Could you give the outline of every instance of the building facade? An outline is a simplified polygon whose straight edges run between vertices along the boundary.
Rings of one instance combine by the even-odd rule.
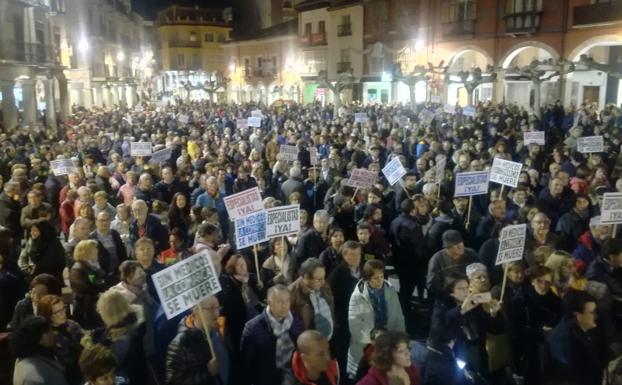
[[[171,6],[158,13],[155,23],[156,35],[156,53],[159,72],[157,83],[157,89],[162,97],[179,97],[189,99],[195,99],[208,98],[218,94],[222,100],[226,94],[226,82],[222,81],[228,68],[228,61],[225,54],[223,45],[230,40],[231,27],[230,22],[230,10],[215,10],[190,7]]]

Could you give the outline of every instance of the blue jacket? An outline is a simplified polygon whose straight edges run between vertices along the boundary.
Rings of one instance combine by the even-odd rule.
[[[228,235],[229,223],[229,219],[225,204],[223,195],[219,193],[216,197],[212,197],[207,191],[198,196],[196,202],[196,206],[204,207],[208,207],[215,208],[218,213],[220,226],[224,236]]]

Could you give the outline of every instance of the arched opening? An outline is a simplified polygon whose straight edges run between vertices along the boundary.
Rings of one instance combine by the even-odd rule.
[[[462,106],[468,105],[468,93],[466,89],[456,74],[462,71],[470,71],[475,68],[479,68],[483,70],[489,65],[493,64],[492,58],[479,48],[473,47],[468,47],[460,51],[452,58],[448,64],[448,74],[450,74],[450,80],[447,86],[447,103],[451,105],[458,104]],[[473,99],[474,103],[492,100],[493,92],[493,83],[485,83],[477,87],[473,93]]]

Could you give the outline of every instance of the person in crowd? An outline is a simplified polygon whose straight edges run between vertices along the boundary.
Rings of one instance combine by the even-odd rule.
[[[116,215],[116,208],[109,203],[109,198],[108,194],[104,191],[98,191],[93,195],[94,199],[94,204],[92,207],[94,211],[94,215],[97,217],[99,213],[103,212],[107,212],[109,214],[110,218],[114,218]]]
[[[376,338],[374,342],[374,348],[371,359],[371,367],[366,376],[357,384],[361,385],[381,385],[394,383],[416,385],[423,384],[420,369],[413,364],[411,358],[411,353],[409,347],[410,339],[408,335],[397,331],[387,331]]]
[[[144,237],[150,238],[154,245],[155,254],[158,255],[167,248],[168,240],[168,230],[160,222],[158,218],[148,212],[149,208],[146,202],[137,198],[131,205],[132,215],[134,219],[131,224],[129,230],[131,243],[135,247],[138,240]]]
[[[581,274],[580,270],[585,271],[585,266],[581,261],[577,261],[567,252],[563,250],[557,250],[552,253],[544,264],[544,266],[550,269],[552,277],[552,291],[560,297],[564,297],[570,290],[585,290],[587,281]]]
[[[319,258],[325,266],[327,274],[330,275],[334,268],[340,264],[343,259],[341,253],[341,248],[344,243],[345,239],[345,235],[343,230],[337,227],[331,227],[329,231],[328,240],[329,238],[329,246],[325,250],[320,253]]]
[[[589,219],[589,228],[587,231],[580,235],[577,241],[577,245],[572,252],[573,257],[583,262],[588,267],[594,260],[599,258],[603,242],[611,233],[611,226],[607,224],[601,224],[601,216],[595,216]]]
[[[163,270],[166,267],[155,260],[155,246],[153,241],[149,237],[144,237],[139,239],[136,243],[134,252],[136,259],[140,264],[146,274],[146,280],[148,292],[151,297],[159,303],[160,300],[153,282],[153,275]]]
[[[97,242],[93,240],[83,240],[78,243],[75,248],[73,257],[74,263],[70,270],[69,275],[70,284],[74,294],[73,318],[84,328],[89,329],[100,325],[100,320],[97,315],[95,307],[98,296],[106,289],[105,273],[100,264],[98,257],[98,253]]]
[[[473,376],[467,373],[467,369],[463,365],[464,361],[458,359],[452,349],[455,343],[455,338],[450,331],[441,326],[430,330],[429,337],[426,344],[426,352],[422,375],[423,385],[461,385],[469,383]]]
[[[189,220],[190,207],[186,197],[183,193],[179,192],[173,196],[170,207],[168,212],[168,216],[169,228],[173,229],[177,228],[187,235],[190,229],[190,218]]]
[[[19,264],[21,269],[30,276],[34,276],[45,273],[52,275],[61,282],[63,281],[63,270],[65,266],[65,251],[60,241],[57,236],[56,231],[50,223],[46,221],[37,223],[30,226],[29,231],[30,236],[20,255]]]
[[[291,295],[286,286],[278,284],[267,290],[267,307],[263,312],[246,323],[241,340],[241,348],[242,364],[245,369],[243,384],[270,385],[282,383],[286,377],[291,375],[291,358],[296,346],[295,344],[299,336],[304,330],[302,320],[290,312],[291,302]]]
[[[488,212],[486,216],[481,218],[477,226],[475,233],[476,241],[475,245],[477,249],[488,239],[492,237],[496,228],[500,228],[505,225],[507,210],[506,200],[498,199],[490,202],[488,206]]]
[[[563,244],[563,248],[569,252],[573,251],[576,246],[580,236],[589,229],[591,203],[589,197],[586,193],[578,193],[573,196],[574,202],[571,210],[561,216],[556,227],[555,232],[560,235]]]
[[[16,358],[17,358],[13,375],[13,385],[20,385],[48,384],[52,385],[69,385],[65,376],[64,369],[61,363],[54,354],[53,350],[56,344],[56,332],[47,320],[42,317],[36,316],[26,320],[12,333],[10,342],[12,350]]]
[[[36,309],[37,309],[39,301],[45,296],[49,294],[61,296],[62,287],[62,283],[52,275],[48,274],[41,274],[34,277],[30,283],[30,289],[23,300],[18,301],[13,312],[13,316],[7,327],[10,330],[15,330],[27,319],[38,314]]]
[[[116,367],[117,365],[116,359],[112,351],[107,347],[101,344],[95,344],[84,349],[81,354],[78,363],[83,376],[87,382],[86,385],[122,385],[127,384],[127,378],[118,376]]]
[[[304,234],[302,234],[296,246],[295,253],[298,267],[305,261],[310,258],[318,258],[327,245],[326,240],[326,233],[329,220],[329,215],[327,211],[323,210],[317,210],[313,217],[313,226],[307,230]]]
[[[117,280],[118,274],[118,266],[124,261],[128,259],[126,249],[119,233],[111,228],[112,217],[108,211],[103,211],[96,215],[95,224],[95,230],[91,233],[90,238],[98,241],[98,249],[101,261],[107,261],[107,266],[102,266],[107,272],[111,279]]]
[[[38,223],[51,221],[53,216],[53,210],[50,204],[43,201],[43,196],[40,191],[33,189],[27,193],[27,200],[28,204],[22,208],[20,216],[20,224],[23,229],[28,229],[33,225]]]
[[[534,251],[539,247],[544,246],[548,246],[556,249],[561,248],[563,241],[560,236],[550,230],[551,222],[547,214],[539,210],[530,220],[527,236],[526,236],[524,253],[526,261],[530,267],[535,265],[535,264],[532,258]]]
[[[283,383],[287,385],[297,385],[318,384],[339,385],[339,370],[337,361],[331,358],[329,343],[326,337],[316,330],[306,330],[297,338],[297,349],[293,353],[291,365],[292,369],[292,375]]]
[[[215,176],[211,176],[206,179],[206,191],[197,197],[196,206],[204,208],[214,208],[217,210],[219,219],[220,227],[225,237],[228,233],[229,225],[229,217],[224,202],[224,196],[220,193],[217,179]]]
[[[347,371],[350,378],[354,377],[365,346],[370,343],[372,330],[377,329],[405,332],[406,328],[404,317],[397,293],[390,283],[384,279],[385,275],[383,261],[373,260],[365,263],[361,275],[361,279],[357,284],[351,297],[349,305],[348,318],[349,327],[351,335],[350,344],[348,352]]]
[[[59,213],[60,223],[61,227],[61,231],[64,235],[68,239],[70,228],[72,225],[76,218],[76,214],[75,203],[78,197],[77,191],[72,189],[67,192],[67,196],[65,200],[60,204]]]
[[[433,295],[441,290],[443,283],[448,276],[452,274],[464,274],[468,265],[477,262],[477,256],[473,249],[465,248],[462,236],[458,230],[448,230],[442,235],[443,246],[444,248],[432,256],[429,262],[428,268],[427,283],[428,291]]]
[[[289,285],[294,281],[296,261],[291,252],[291,248],[285,237],[280,238],[275,238],[270,241],[270,255],[263,263],[260,270],[261,281],[266,289],[276,284],[280,284]]]

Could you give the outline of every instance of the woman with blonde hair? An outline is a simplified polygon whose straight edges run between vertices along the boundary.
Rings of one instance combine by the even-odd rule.
[[[562,298],[569,290],[584,290],[587,283],[586,278],[582,277],[576,266],[574,257],[569,253],[562,250],[555,250],[549,257],[544,266],[550,269],[553,282],[552,290]]]
[[[95,327],[100,324],[100,320],[95,310],[95,304],[100,293],[105,290],[105,273],[100,265],[98,258],[98,246],[96,240],[82,240],[75,247],[73,255],[74,263],[70,270],[69,278],[71,287],[75,295],[73,317],[76,321],[86,329]]]

